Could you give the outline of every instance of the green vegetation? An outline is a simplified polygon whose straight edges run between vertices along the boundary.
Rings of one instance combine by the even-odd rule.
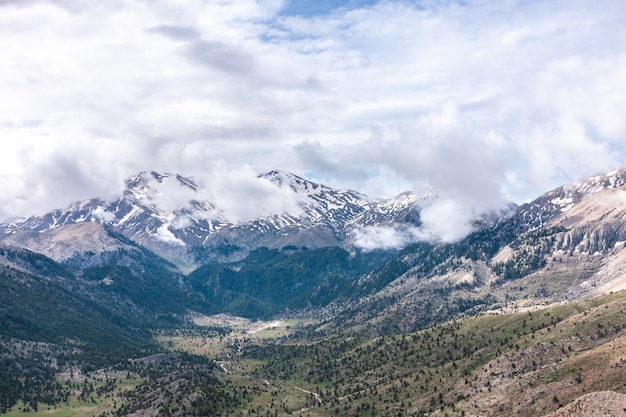
[[[37,403],[55,404],[67,397],[63,390],[55,381],[55,376],[60,370],[69,369],[91,370],[141,355],[155,347],[148,337],[148,333],[141,334],[115,324],[91,306],[89,302],[71,295],[59,285],[30,274],[0,266],[0,366],[0,411],[5,411],[21,400],[32,409],[37,409]]]
[[[219,310],[250,318],[266,318],[281,311],[286,307],[295,308],[320,307],[344,297],[355,297],[380,286],[364,288],[355,292],[356,282],[361,275],[388,259],[392,253],[378,252],[358,252],[352,255],[337,246],[313,250],[299,250],[294,246],[281,249],[273,249],[261,248],[253,251],[242,261],[222,264],[214,263],[200,267],[187,277],[194,290],[203,294],[206,303],[216,306]]]
[[[25,415],[25,407],[33,416],[54,415],[82,416],[85,411],[97,416],[121,416],[141,411],[150,415],[285,416],[303,412],[311,416],[459,416],[472,415],[509,416],[533,416],[544,415],[589,392],[607,390],[626,393],[623,369],[626,364],[626,292],[595,299],[506,314],[486,314],[454,320],[411,333],[372,337],[354,332],[348,335],[335,333],[317,324],[304,326],[295,321],[266,324],[267,330],[256,334],[240,332],[228,334],[222,329],[170,329],[156,332],[161,343],[171,351],[120,363],[102,370],[54,378],[57,398],[22,401],[12,407],[11,415]],[[33,355],[37,352],[43,359],[61,355],[50,345],[14,341],[3,350]],[[55,405],[51,413],[47,404]]]
[[[238,392],[239,404],[229,415],[285,416],[302,413],[312,416],[453,416],[478,415],[503,416],[540,416],[554,410],[589,392],[607,390],[626,393],[626,383],[623,379],[623,368],[626,364],[626,338],[623,331],[626,326],[626,292],[596,299],[507,314],[487,314],[455,320],[410,333],[376,337],[336,334],[316,325],[302,326],[291,321],[289,332],[283,322],[278,339],[237,334],[226,337],[211,331],[189,330],[170,331],[159,339],[175,351],[191,351],[216,361],[221,372],[218,377],[233,395]]]
[[[84,353],[101,358],[105,363],[110,359],[126,358],[131,352],[139,350],[147,346],[147,334],[137,334],[114,324],[88,301],[70,293],[57,283],[26,273],[0,265],[0,318],[0,334],[5,337],[40,342],[72,345]]]
[[[626,326],[626,294],[622,293],[591,301],[554,306],[549,308],[504,315],[486,315],[449,322],[409,334],[379,337],[342,337],[319,333],[313,344],[310,337],[316,333],[301,333],[309,343],[251,343],[243,349],[242,358],[264,363],[252,372],[253,379],[272,381],[272,385],[287,387],[293,384],[318,392],[323,402],[310,410],[310,415],[328,415],[357,416],[368,415],[397,416],[488,414],[494,416],[531,416],[542,415],[588,392],[609,389],[626,393],[626,382],[622,377],[626,348],[623,330]],[[558,396],[559,403],[552,402],[553,394]],[[273,408],[269,404],[266,409],[272,414]]]

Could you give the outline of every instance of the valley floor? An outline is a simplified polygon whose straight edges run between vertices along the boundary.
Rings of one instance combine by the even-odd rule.
[[[626,388],[626,294],[621,292],[590,300],[551,306],[537,310],[463,318],[412,333],[381,337],[369,337],[356,333],[326,334],[316,323],[293,320],[247,323],[224,322],[222,332],[214,327],[155,331],[154,336],[167,352],[87,374],[58,375],[57,380],[68,392],[68,398],[54,407],[45,405],[19,404],[11,408],[7,416],[174,416],[201,415],[244,416],[279,416],[296,415],[319,416],[539,416],[583,417],[589,402],[605,397],[604,406],[625,413],[622,403]]]

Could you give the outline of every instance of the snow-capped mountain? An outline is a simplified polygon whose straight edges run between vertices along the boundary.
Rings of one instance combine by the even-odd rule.
[[[618,189],[626,184],[626,168],[620,168],[603,175],[598,175],[588,178],[582,179],[566,185],[557,188],[547,193],[530,203],[523,205],[518,209],[517,214],[521,224],[528,229],[535,229],[543,226],[547,224],[556,217],[568,211],[585,198],[606,190]]]
[[[406,192],[391,200],[376,200],[352,190],[337,190],[282,171],[270,171],[256,178],[294,201],[293,209],[276,212],[259,210],[264,214],[251,219],[234,222],[220,206],[219,197],[207,195],[203,186],[193,179],[176,174],[142,172],[128,179],[122,196],[112,202],[97,198],[73,203],[67,208],[23,219],[13,219],[0,225],[0,238],[6,242],[41,251],[43,235],[50,241],[55,240],[56,248],[48,253],[60,261],[82,250],[71,243],[84,228],[73,228],[74,233],[64,232],[66,251],[59,250],[58,231],[65,230],[68,226],[85,223],[94,223],[125,237],[176,263],[200,264],[206,259],[230,258],[257,247],[282,247],[288,245],[305,246],[311,248],[342,245],[355,227],[404,222],[419,224],[419,205],[435,194],[431,193],[421,196]],[[80,247],[85,251],[93,251],[98,249],[89,245]]]

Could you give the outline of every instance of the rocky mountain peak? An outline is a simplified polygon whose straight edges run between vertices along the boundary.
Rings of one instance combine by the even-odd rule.
[[[124,191],[124,196],[133,200],[144,203],[156,208],[154,201],[161,195],[188,191],[191,197],[198,191],[198,186],[194,179],[189,177],[185,177],[178,174],[164,173],[160,173],[153,171],[145,171],[126,179],[126,187]],[[181,206],[186,206],[189,201],[180,201]]]
[[[273,170],[259,176],[259,178],[265,179],[271,182],[281,188],[287,187],[299,194],[304,195],[318,193],[324,190],[330,190],[330,188],[303,178],[288,172],[276,170]]]
[[[49,232],[73,224],[91,222],[106,224],[115,232],[147,248],[171,261],[195,264],[215,254],[215,249],[222,246],[247,250],[262,246],[277,248],[287,245],[299,245],[311,248],[349,244],[348,238],[353,228],[360,225],[373,226],[398,222],[419,223],[417,209],[422,199],[412,193],[404,193],[392,200],[376,200],[352,190],[338,190],[283,171],[273,170],[259,176],[258,180],[266,180],[281,189],[288,189],[294,192],[292,206],[298,210],[281,212],[279,207],[269,210],[258,210],[259,216],[237,221],[229,219],[219,195],[207,192],[194,179],[177,174],[143,171],[129,178],[121,196],[112,202],[95,199],[71,204],[68,208],[0,225],[0,237],[26,233],[18,242],[27,248],[31,239],[27,231]],[[285,194],[277,193],[282,198],[286,198]],[[68,233],[60,236],[72,236]]]
[[[601,174],[579,180],[552,190],[530,203],[522,205],[518,211],[518,215],[524,227],[531,229],[540,228],[558,216],[568,211],[582,200],[588,196],[592,196],[604,190],[611,189],[618,189],[626,186],[626,167],[622,167],[606,174]]]
[[[127,189],[135,189],[154,186],[154,182],[161,184],[174,180],[179,182],[182,185],[195,190],[197,189],[197,185],[194,179],[190,177],[184,177],[178,174],[166,173],[161,173],[154,171],[143,171],[125,180]]]

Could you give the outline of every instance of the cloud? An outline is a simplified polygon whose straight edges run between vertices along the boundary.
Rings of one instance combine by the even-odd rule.
[[[114,214],[106,211],[101,207],[97,207],[93,212],[94,217],[96,217],[100,222],[107,223],[115,221],[116,218]]]
[[[210,41],[200,40],[191,43],[187,51],[188,55],[194,60],[200,63],[224,72],[231,75],[235,73],[246,73],[252,70],[255,65],[253,56],[240,48],[217,41]]]
[[[206,196],[206,200],[214,203],[218,211],[223,214],[226,220],[232,222],[240,222],[282,213],[297,215],[301,213],[301,209],[299,205],[299,198],[293,190],[288,187],[277,187],[274,183],[262,178],[258,178],[258,174],[249,166],[244,166],[238,169],[230,169],[221,164],[217,164],[212,171],[203,176],[201,183],[203,188],[202,195]]]
[[[179,239],[170,231],[168,227],[168,223],[165,223],[157,229],[155,237],[165,243],[182,246],[185,246],[185,242]]]
[[[248,165],[232,170],[221,161],[194,178],[181,178],[171,174],[163,176],[159,173],[147,172],[141,173],[138,179],[132,184],[133,197],[138,199],[144,204],[166,213],[175,213],[174,217],[167,219],[167,223],[175,229],[179,229],[189,226],[192,218],[203,218],[210,221],[214,221],[238,223],[276,214],[289,214],[297,216],[301,213],[301,197],[288,187],[280,187],[264,178],[260,178]],[[163,239],[168,237],[163,231]]]
[[[323,172],[327,177],[350,178],[367,178],[367,173],[363,167],[359,167],[357,162],[353,164],[346,164],[339,160],[331,160],[326,151],[319,142],[305,141],[294,146],[294,150],[298,158],[306,166],[316,172]]]
[[[472,220],[476,219],[477,213],[471,205],[460,203],[457,199],[439,195],[426,202],[420,209],[420,226],[405,224],[390,226],[381,225],[377,226],[359,227],[353,230],[352,235],[354,245],[367,251],[377,249],[400,249],[410,244],[423,241],[435,243],[453,243],[458,241],[474,230]]]
[[[393,249],[400,249],[411,243],[427,239],[418,228],[413,227],[389,226],[372,226],[370,227],[361,227],[354,229],[352,236],[355,246],[367,251],[378,249],[390,250]]]
[[[476,218],[476,213],[471,206],[461,203],[455,199],[449,198],[439,198],[434,200],[423,208],[420,213],[420,217],[422,224],[418,237],[427,240],[451,243],[455,242],[463,238],[473,230],[471,220]]]
[[[275,168],[327,179],[330,186],[355,189],[387,198],[407,189],[431,185],[439,190],[443,207],[454,213],[455,222],[429,226],[441,239],[455,239],[454,229],[464,232],[467,218],[510,201],[523,202],[567,181],[612,169],[626,162],[626,107],[626,47],[615,39],[624,38],[625,3],[608,0],[599,5],[580,0],[535,1],[427,2],[358,1],[328,2],[308,11],[289,1],[138,1],[42,1],[0,2],[0,91],[4,92],[0,107],[0,218],[37,213],[94,196],[107,197],[119,192],[126,177],[147,169],[196,177],[228,201],[222,208],[236,218],[247,218],[260,210],[297,210],[297,202],[255,182],[255,175]]]
[[[165,36],[173,40],[182,41],[188,41],[198,39],[201,35],[199,31],[196,28],[189,26],[163,25],[159,25],[146,30],[149,32],[160,34]]]

